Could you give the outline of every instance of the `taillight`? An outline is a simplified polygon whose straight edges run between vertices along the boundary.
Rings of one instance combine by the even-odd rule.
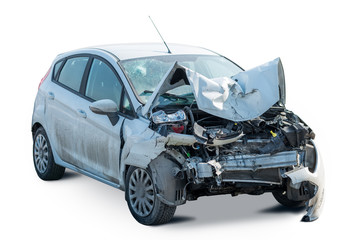
[[[39,84],[38,89],[39,89],[44,80],[48,77],[48,76],[50,72],[51,68],[51,66],[45,75],[41,80]]]

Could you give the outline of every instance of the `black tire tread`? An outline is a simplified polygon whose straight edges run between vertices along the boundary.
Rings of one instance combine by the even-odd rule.
[[[159,214],[157,221],[153,224],[155,225],[159,225],[164,224],[168,222],[172,219],[174,215],[176,210],[176,206],[169,206],[163,203],[162,204],[163,208],[164,209],[160,210],[162,213],[163,214]]]

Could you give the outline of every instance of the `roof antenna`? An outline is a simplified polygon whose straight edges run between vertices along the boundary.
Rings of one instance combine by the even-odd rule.
[[[172,54],[171,53],[171,52],[168,46],[160,33],[155,24],[149,15],[149,18],[151,21],[153,25],[157,31],[163,41],[163,42],[166,47],[168,51],[168,53]]]

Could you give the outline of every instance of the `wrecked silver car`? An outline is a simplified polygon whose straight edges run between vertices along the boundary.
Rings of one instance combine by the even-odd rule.
[[[285,107],[285,78],[280,58],[246,71],[223,56],[202,48],[170,44],[171,52],[164,51],[162,44],[121,44],[82,49],[58,55],[46,75],[41,81],[35,102],[32,122],[34,166],[39,177],[44,180],[53,180],[62,178],[66,167],[123,190],[131,213],[138,222],[148,225],[162,224],[171,221],[177,206],[199,197],[223,194],[237,195],[242,194],[259,195],[270,191],[279,203],[288,207],[306,206],[307,212],[302,221],[313,221],[319,217],[323,201],[324,191],[322,162],[314,141],[315,133],[302,119]]]

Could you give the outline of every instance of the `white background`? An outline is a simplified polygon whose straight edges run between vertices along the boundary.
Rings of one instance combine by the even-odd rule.
[[[105,1],[34,1],[2,1],[0,5],[0,102],[1,118],[0,213],[0,239],[133,239],[225,239],[229,238],[254,239],[302,239],[320,237],[354,238],[359,235],[357,230],[359,213],[358,192],[360,187],[358,179],[359,153],[359,71],[360,39],[359,35],[360,15],[356,1],[189,1]],[[55,56],[62,52],[92,45],[133,42],[161,42],[147,15],[152,17],[167,42],[189,44],[208,48],[227,56],[247,70],[280,56],[284,65],[287,88],[287,107],[302,117],[314,130],[326,166],[326,199],[323,214],[318,221],[311,223],[299,223],[303,211],[284,211],[269,194],[254,197],[245,195],[233,198],[229,196],[206,197],[179,207],[172,222],[164,226],[148,227],[138,224],[128,211],[123,192],[76,173],[67,172],[62,180],[50,182],[40,181],[33,168],[32,157],[32,142],[30,129],[33,104],[39,82],[48,69]]]

